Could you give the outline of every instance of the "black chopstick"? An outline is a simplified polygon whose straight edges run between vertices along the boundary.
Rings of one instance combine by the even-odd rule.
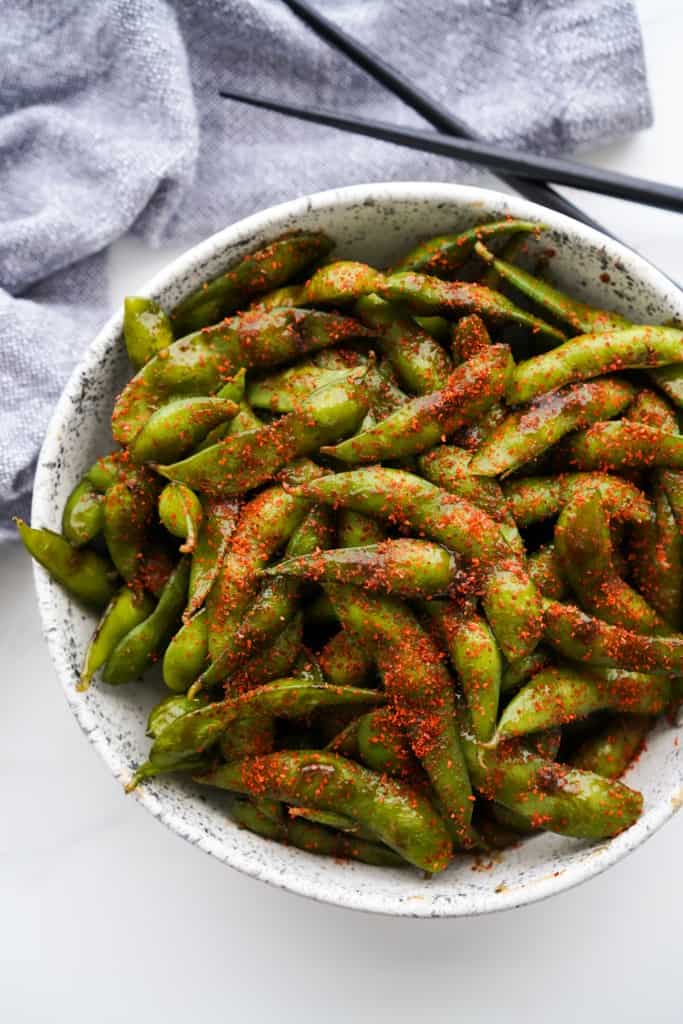
[[[478,138],[471,128],[429,97],[389,64],[316,10],[303,0],[284,0],[285,4],[320,37],[333,45],[377,81],[417,112],[442,133],[474,140]],[[542,182],[519,179],[508,175],[498,175],[501,179],[526,198],[578,220],[606,234],[612,235],[607,229],[570,201]]]
[[[223,97],[345,131],[387,141],[408,148],[465,160],[469,162],[534,180],[545,180],[677,212],[683,212],[683,189],[557,158],[517,153],[492,144],[440,135],[433,132],[410,129],[380,122],[341,115],[333,111],[314,107],[306,107],[234,91],[220,91]]]

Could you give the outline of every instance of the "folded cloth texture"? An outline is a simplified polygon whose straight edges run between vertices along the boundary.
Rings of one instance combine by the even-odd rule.
[[[27,515],[33,470],[51,411],[72,367],[107,314],[106,248],[130,230],[152,245],[193,242],[258,209],[307,192],[360,182],[390,180],[477,180],[474,172],[449,160],[339,133],[218,98],[218,89],[233,87],[424,128],[422,120],[304,25],[281,0],[62,0],[57,4],[18,0],[4,6],[0,50],[0,384],[0,540],[13,536],[12,515]],[[652,120],[639,24],[631,0],[365,0],[318,0],[320,11],[382,55],[486,139],[542,152],[567,151],[643,128]]]

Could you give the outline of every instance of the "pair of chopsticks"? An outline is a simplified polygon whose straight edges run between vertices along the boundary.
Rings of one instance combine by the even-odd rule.
[[[683,212],[683,189],[558,158],[523,154],[477,140],[469,127],[423,93],[397,71],[302,0],[284,0],[288,7],[321,37],[335,46],[376,80],[432,124],[441,134],[396,126],[382,122],[341,115],[327,109],[301,106],[232,90],[220,91],[222,97],[349,132],[383,140],[409,148],[464,160],[487,167],[525,198],[565,214],[608,234],[604,227],[544,182],[549,181],[677,212]]]

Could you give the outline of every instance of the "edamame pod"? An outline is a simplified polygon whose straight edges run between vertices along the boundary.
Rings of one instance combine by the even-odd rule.
[[[535,277],[516,265],[495,257],[481,242],[476,242],[475,251],[500,277],[538,305],[547,313],[565,322],[578,333],[599,333],[617,328],[630,327],[630,322],[618,314],[593,307],[568,296],[545,281]]]
[[[634,389],[628,382],[615,379],[605,379],[572,386],[536,400],[527,408],[510,414],[499,424],[474,455],[470,466],[471,474],[488,477],[505,476],[543,453],[571,431],[586,427],[599,420],[607,420],[620,414],[633,398]]]
[[[202,504],[192,490],[181,484],[175,483],[169,483],[161,492],[158,505],[160,521],[171,534],[186,541],[180,548],[181,553],[191,553],[195,550],[203,516]]]
[[[615,470],[666,467],[679,470],[683,468],[683,435],[670,434],[646,425],[622,419],[618,421],[596,423],[587,429],[579,432],[567,441],[562,454],[570,465],[580,470]]]
[[[606,622],[632,629],[639,633],[666,633],[671,632],[666,623],[639,593],[620,577],[616,569],[610,528],[611,512],[597,487],[576,495],[563,509],[555,527],[555,547],[564,576],[568,579],[583,608]],[[637,509],[624,508],[621,518],[642,524],[643,520],[637,513]]]
[[[554,601],[545,600],[544,633],[545,640],[565,657],[589,666],[621,668],[641,672],[662,672],[677,676],[683,675],[683,637],[679,635],[667,636],[648,636],[606,623],[599,619],[586,614],[575,606]]]
[[[124,299],[123,335],[129,358],[137,371],[157,353],[173,343],[174,335],[169,317],[157,302],[149,298],[129,296]]]
[[[555,390],[567,384],[585,380],[611,372],[620,372],[625,369],[658,367],[673,363],[683,362],[683,332],[674,328],[644,325],[590,333],[578,336],[549,351],[518,364],[513,374],[507,396],[509,404],[519,404],[528,402],[542,394]]]
[[[438,278],[411,272],[393,274],[386,279],[385,284],[377,290],[381,296],[403,304],[414,313],[425,314],[465,315],[475,313],[486,321],[494,324],[505,323],[514,323],[546,336],[556,344],[567,341],[564,333],[541,319],[517,307],[502,294],[479,284],[459,281],[447,282]]]
[[[398,781],[384,778],[338,755],[316,751],[282,752],[223,766],[200,777],[198,781],[233,791],[259,795],[263,794],[282,801],[333,811],[340,810],[372,831],[388,846],[418,868],[434,873],[444,870],[451,857],[452,848],[448,834],[434,809],[425,798]]]
[[[323,233],[301,233],[284,237],[242,258],[236,265],[190,294],[177,305],[172,314],[173,325],[177,336],[215,323],[234,310],[245,306],[249,299],[262,292],[266,292],[282,285],[315,262],[325,257],[333,246],[331,242]]]
[[[453,555],[441,546],[427,541],[399,539],[363,547],[322,550],[313,554],[287,559],[264,571],[264,575],[292,577],[322,582],[351,583],[369,590],[390,593],[405,597],[415,597],[446,593],[458,576],[458,565]]]
[[[89,606],[99,609],[104,608],[114,596],[116,587],[116,571],[110,561],[93,551],[73,547],[66,539],[49,530],[32,528],[18,517],[15,521],[21,539],[29,554],[44,567],[53,578],[78,600]]]
[[[103,497],[86,477],[76,485],[70,494],[65,505],[62,517],[62,533],[66,540],[77,548],[90,542],[102,531],[104,524],[104,518]]]
[[[406,271],[410,270],[447,278],[463,265],[471,255],[478,240],[504,238],[520,233],[526,234],[542,230],[544,226],[529,221],[510,219],[475,226],[455,235],[444,235],[435,237],[420,243],[408,252],[393,268],[393,272]]]
[[[104,665],[115,648],[124,637],[151,614],[154,608],[154,600],[145,593],[137,593],[125,585],[108,605],[92,637],[87,649],[79,682],[76,689],[81,692],[87,690],[96,671]]]
[[[451,602],[432,601],[422,604],[424,609],[435,624],[449,654],[452,665],[460,681],[468,705],[474,736],[481,741],[488,741],[493,734],[497,717],[503,665],[503,659],[494,635],[485,620],[474,611],[462,611]]]
[[[339,260],[327,264],[317,269],[303,287],[301,293],[302,305],[336,305],[355,300],[363,296],[377,291],[384,281],[384,275],[367,264],[349,260]]]
[[[232,419],[238,411],[238,405],[233,401],[216,397],[186,397],[172,400],[161,406],[149,419],[131,443],[129,450],[135,463],[152,462],[166,462],[178,459],[196,447],[212,429],[224,422]]]
[[[372,676],[373,670],[373,663],[372,659],[351,633],[343,629],[330,639],[320,652],[320,663],[325,679],[333,685],[358,686],[367,685]]]
[[[106,663],[103,675],[104,681],[115,686],[132,681],[142,674],[162,653],[180,621],[186,600],[190,566],[188,557],[184,556],[177,565],[160,595],[157,605],[147,618],[124,636],[114,649]]]
[[[372,427],[332,447],[328,446],[321,449],[323,453],[350,464],[374,462],[384,459],[394,460],[422,452],[441,442],[466,423],[478,419],[504,393],[513,367],[509,346],[494,345],[455,369],[444,389],[413,399]]]
[[[471,788],[455,727],[452,683],[438,648],[405,605],[393,598],[369,594],[351,585],[328,584],[325,588],[344,627],[354,632],[376,661],[388,695],[396,712],[396,722],[406,730],[414,753],[427,772],[453,833],[463,842],[469,842],[472,809]]]
[[[609,710],[639,714],[658,714],[665,708],[671,696],[671,685],[663,675],[618,671],[601,678],[584,669],[562,666],[542,669],[514,696],[503,712],[496,731],[496,741],[552,728],[602,710]]]
[[[205,609],[201,609],[195,616],[184,623],[168,644],[163,659],[163,672],[164,682],[171,691],[184,694],[205,668],[208,655],[208,631]]]

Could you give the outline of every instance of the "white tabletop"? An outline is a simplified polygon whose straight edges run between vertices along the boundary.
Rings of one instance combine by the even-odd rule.
[[[201,853],[165,829],[123,793],[88,744],[66,706],[41,637],[28,558],[14,545],[0,548],[0,793],[0,1013],[6,1021],[135,1022],[174,1024],[198,1019],[348,1023],[352,1020],[510,1022],[641,1021],[645,1015],[661,1024],[681,1020],[679,916],[683,911],[683,817],[673,820],[649,843],[601,877],[540,905],[479,919],[423,922],[374,917],[315,904],[246,878]],[[656,127],[637,137],[585,155],[588,160],[621,170],[681,183],[680,87],[683,10],[677,0],[639,0],[656,116]],[[587,210],[682,283],[681,219],[673,215],[575,193]],[[134,289],[178,250],[149,253],[137,242],[126,240],[115,246],[111,262],[111,296],[116,300]]]

